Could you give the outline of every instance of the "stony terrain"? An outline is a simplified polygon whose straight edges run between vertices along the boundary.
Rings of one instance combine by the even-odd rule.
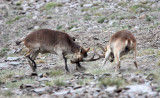
[[[120,98],[142,98],[160,98],[160,0],[1,0],[0,3],[0,98],[7,97],[36,97],[49,98],[58,97],[62,98],[65,97],[70,98],[89,97]],[[21,39],[31,32],[41,28],[45,28],[67,32],[70,35],[76,37],[76,42],[85,48],[90,47],[91,51],[89,55],[93,53],[93,48],[98,42],[104,46],[106,45],[111,35],[120,30],[128,30],[134,33],[137,40],[137,47],[138,53],[137,60],[139,68],[137,71],[133,63],[133,56],[131,53],[123,57],[122,56],[121,69],[122,73],[117,75],[114,74],[115,62],[111,63],[109,62],[101,69],[97,69],[103,60],[102,59],[92,62],[82,62],[81,65],[85,67],[86,70],[82,70],[76,71],[74,64],[69,63],[70,74],[65,73],[63,62],[62,60],[58,60],[56,55],[52,54],[40,54],[35,62],[39,65],[37,70],[38,76],[31,75],[31,69],[24,55],[27,50],[23,45],[17,46],[15,45],[15,41]],[[101,52],[101,51],[97,46],[97,51]]]

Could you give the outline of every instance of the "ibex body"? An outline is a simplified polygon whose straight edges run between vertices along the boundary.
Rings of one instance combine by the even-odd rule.
[[[115,60],[113,59],[115,58],[117,66],[116,65],[116,70],[114,71],[119,71],[120,65],[120,57],[128,53],[130,50],[133,51],[134,55],[134,63],[136,67],[137,68],[138,68],[136,60],[136,53],[137,55],[136,48],[136,40],[132,33],[128,31],[124,30],[120,31],[114,34],[110,39],[108,44],[105,49],[106,50],[105,52],[105,56],[104,60],[102,64],[102,66],[104,66],[106,62],[109,57],[112,57],[112,60],[111,61]]]
[[[27,37],[20,41],[17,41],[16,44],[18,45],[22,42],[24,42],[24,45],[28,48],[28,52],[24,55],[29,59],[29,63],[33,71],[36,71],[36,65],[35,61],[34,61],[39,53],[51,53],[56,54],[64,59],[65,65],[65,69],[68,73],[69,71],[69,70],[67,66],[67,60],[66,55],[69,54],[75,54],[79,61],[80,60],[84,59],[82,58],[87,56],[87,52],[89,51],[89,48],[86,50],[80,46],[76,43],[75,43],[73,38],[68,35],[68,34],[63,32],[57,31],[46,29],[42,29],[38,30],[29,34]],[[76,69],[77,67],[77,66],[81,68],[81,66],[77,60],[76,63]]]

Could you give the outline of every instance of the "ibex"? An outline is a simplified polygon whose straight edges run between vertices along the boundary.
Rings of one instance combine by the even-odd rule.
[[[123,30],[121,31],[120,31],[116,33],[112,36],[111,37],[107,46],[104,49],[101,45],[102,50],[106,53],[104,54],[99,54],[96,52],[99,56],[103,58],[104,56],[104,59],[102,63],[101,67],[104,66],[108,58],[111,57],[111,60],[109,61],[113,62],[114,58],[115,58],[117,66],[116,67],[115,72],[119,71],[117,72],[119,72],[120,64],[120,57],[128,53],[130,50],[133,51],[134,55],[134,63],[136,68],[138,69],[137,63],[136,60],[136,53],[137,55],[136,48],[136,40],[132,33],[128,31],[124,30]]]
[[[31,67],[33,72],[35,72],[37,67],[35,61],[34,61],[39,53],[51,53],[56,54],[62,58],[64,59],[65,64],[65,68],[66,72],[69,72],[69,70],[67,66],[67,60],[66,55],[69,54],[75,54],[76,57],[72,63],[76,63],[76,67],[82,68],[82,67],[79,62],[82,61],[88,61],[92,59],[93,59],[93,57],[89,58],[85,58],[83,57],[87,57],[87,52],[88,52],[90,48],[86,49],[82,48],[81,46],[74,42],[74,39],[68,35],[69,34],[63,32],[57,31],[46,29],[42,29],[38,30],[29,34],[27,37],[22,40],[18,41],[16,41],[17,46],[18,45],[22,42],[24,42],[24,45],[28,48],[28,52],[24,55],[26,56],[29,62],[30,67]]]

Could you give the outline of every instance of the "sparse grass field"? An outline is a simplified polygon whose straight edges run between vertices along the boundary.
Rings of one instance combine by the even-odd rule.
[[[54,7],[62,7],[64,5],[60,3],[51,2],[49,3],[44,6],[45,11],[46,10],[49,10]]]
[[[6,23],[7,24],[12,24],[23,17],[25,16],[18,16],[13,19],[8,20]]]
[[[117,86],[118,88],[124,84],[125,83],[123,79],[119,78],[113,78],[109,77],[107,78],[103,78],[99,80],[100,87],[101,86]]]
[[[141,2],[137,1],[137,3],[130,1],[126,2],[118,0],[113,0],[104,2],[92,1],[85,1],[81,0],[77,2],[73,0],[62,2],[58,0],[53,2],[49,2],[46,0],[39,0],[34,3],[30,3],[26,0],[12,0],[12,3],[10,3],[2,11],[0,7],[0,13],[7,9],[7,14],[3,16],[3,12],[0,16],[0,47],[0,64],[5,63],[10,67],[6,68],[0,65],[0,98],[7,97],[12,97],[16,96],[12,90],[20,89],[20,85],[31,84],[35,85],[39,87],[46,87],[51,88],[52,93],[46,93],[49,95],[54,95],[54,89],[59,86],[58,91],[69,88],[71,88],[75,91],[84,87],[88,87],[92,86],[101,89],[105,89],[109,86],[115,86],[120,89],[128,85],[136,84],[140,84],[147,80],[152,84],[156,84],[157,88],[153,89],[153,92],[157,91],[160,92],[160,73],[159,69],[160,65],[159,35],[159,29],[160,21],[159,23],[160,9],[158,6],[157,2]],[[87,69],[85,70],[76,70],[76,65],[70,63],[70,59],[68,59],[68,66],[70,70],[71,74],[66,74],[63,63],[65,62],[57,60],[55,64],[55,55],[54,57],[50,54],[40,54],[35,61],[37,64],[37,72],[38,76],[29,76],[31,69],[24,55],[28,50],[24,45],[16,46],[14,42],[24,36],[33,31],[35,26],[39,26],[40,28],[44,28],[67,32],[71,36],[75,37],[75,41],[80,45],[85,48],[90,46],[92,52],[95,44],[99,43],[105,45],[107,45],[109,39],[116,31],[121,30],[128,30],[133,32],[137,40],[137,61],[139,68],[138,72],[135,68],[133,61],[133,54],[126,55],[121,58],[121,66],[122,74],[114,77],[114,72],[116,65],[115,60],[113,63],[107,62],[107,64],[100,69],[98,68],[102,63],[103,59],[99,59],[98,61],[90,62],[81,62],[81,65]],[[35,96],[36,94],[28,91],[30,90],[25,88],[20,90],[25,92],[21,95],[29,93],[29,98]],[[5,61],[6,57],[16,57],[16,56],[20,57],[20,60],[14,61]],[[20,62],[20,64],[15,66],[8,63],[12,62]],[[13,52],[19,50],[17,49],[22,49],[20,53]],[[23,11],[26,5],[28,7],[27,11]],[[39,17],[36,19],[31,19],[35,16]],[[86,88],[86,94],[91,94],[87,90]],[[92,38],[96,38],[95,43],[94,43]],[[44,77],[44,81],[39,81],[39,79],[43,79]],[[120,95],[123,94],[123,90],[121,93],[117,93]],[[15,78],[15,76],[20,76],[19,78]],[[78,85],[79,88],[73,88]],[[37,94],[37,95],[39,98],[41,94]],[[96,50],[100,52],[100,48]],[[75,74],[79,74],[79,76],[75,76]],[[38,7],[42,4],[42,5],[39,9]],[[67,57],[72,58],[70,55]],[[96,92],[100,92],[98,89]],[[88,75],[83,75],[84,74],[90,74]],[[79,94],[79,92],[75,94]]]

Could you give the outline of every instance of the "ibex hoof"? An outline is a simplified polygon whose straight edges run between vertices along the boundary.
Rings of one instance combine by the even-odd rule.
[[[32,72],[31,75],[32,76],[37,76],[37,73],[36,72]]]

